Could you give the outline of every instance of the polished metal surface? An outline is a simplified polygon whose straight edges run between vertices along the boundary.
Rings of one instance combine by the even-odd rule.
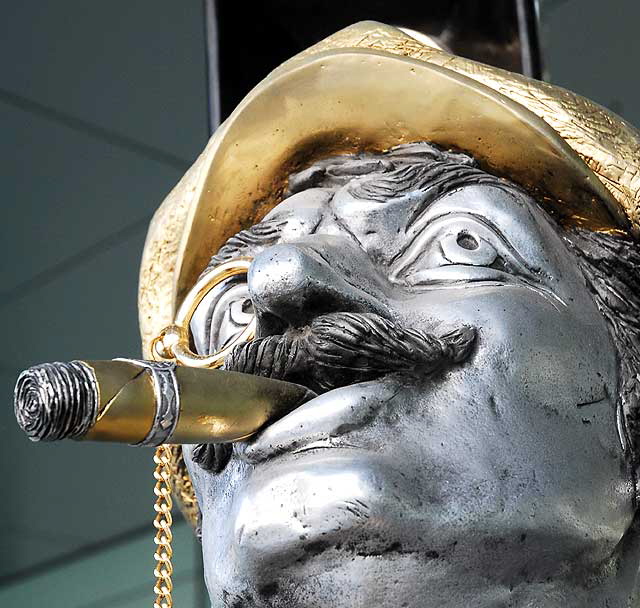
[[[225,368],[303,383],[320,395],[269,425],[254,438],[234,444],[221,466],[219,456],[193,445],[182,446],[200,506],[206,579],[213,605],[276,607],[461,607],[465,606],[583,607],[635,605],[640,545],[635,527],[636,487],[627,423],[632,402],[619,398],[619,387],[631,378],[619,362],[625,344],[595,290],[616,279],[589,275],[581,266],[587,245],[559,227],[537,202],[520,188],[477,169],[470,157],[417,143],[381,155],[335,156],[289,179],[291,195],[269,213],[262,224],[238,235],[212,259],[212,266],[238,255],[254,257],[245,284],[233,283],[202,303],[190,326],[202,355],[239,333],[255,314],[257,339],[234,350]],[[593,236],[634,252],[638,246],[615,235]]]

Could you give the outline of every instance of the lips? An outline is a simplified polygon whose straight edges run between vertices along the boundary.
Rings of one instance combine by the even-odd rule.
[[[236,444],[236,455],[248,463],[256,464],[286,453],[299,453],[312,449],[351,448],[360,447],[350,441],[352,433],[373,423],[383,409],[393,406],[394,401],[402,390],[402,378],[389,376],[379,380],[359,383],[332,390],[312,399],[269,426],[250,442]]]

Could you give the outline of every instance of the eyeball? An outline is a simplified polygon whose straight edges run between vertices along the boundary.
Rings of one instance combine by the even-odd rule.
[[[445,259],[452,264],[489,266],[495,261],[498,256],[496,249],[490,243],[471,231],[465,230],[460,231],[444,236],[440,242],[442,253]]]
[[[250,323],[254,316],[253,304],[250,298],[245,297],[243,298],[237,298],[229,303],[229,314],[230,320],[238,326],[247,325]]]

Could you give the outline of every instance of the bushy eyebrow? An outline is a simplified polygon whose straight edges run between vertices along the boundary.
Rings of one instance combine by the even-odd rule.
[[[235,258],[245,255],[250,247],[266,247],[275,244],[280,238],[284,227],[288,222],[285,220],[277,220],[273,219],[260,222],[246,229],[239,232],[227,240],[225,243],[210,260],[205,270],[205,272],[220,264]]]

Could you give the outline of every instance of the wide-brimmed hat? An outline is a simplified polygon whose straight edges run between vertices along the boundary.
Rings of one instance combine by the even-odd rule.
[[[150,358],[150,341],[172,322],[178,305],[218,248],[233,234],[259,221],[285,194],[288,175],[330,155],[367,151],[383,151],[399,144],[425,140],[472,154],[484,169],[524,186],[563,223],[580,225],[595,231],[618,231],[640,235],[640,133],[618,116],[590,101],[564,89],[453,55],[417,40],[397,28],[374,22],[360,22],[333,35],[282,64],[253,89],[214,134],[199,158],[159,208],[150,224],[141,265],[139,293],[139,319],[145,357]],[[197,513],[192,490],[176,449],[176,486],[191,518]]]

